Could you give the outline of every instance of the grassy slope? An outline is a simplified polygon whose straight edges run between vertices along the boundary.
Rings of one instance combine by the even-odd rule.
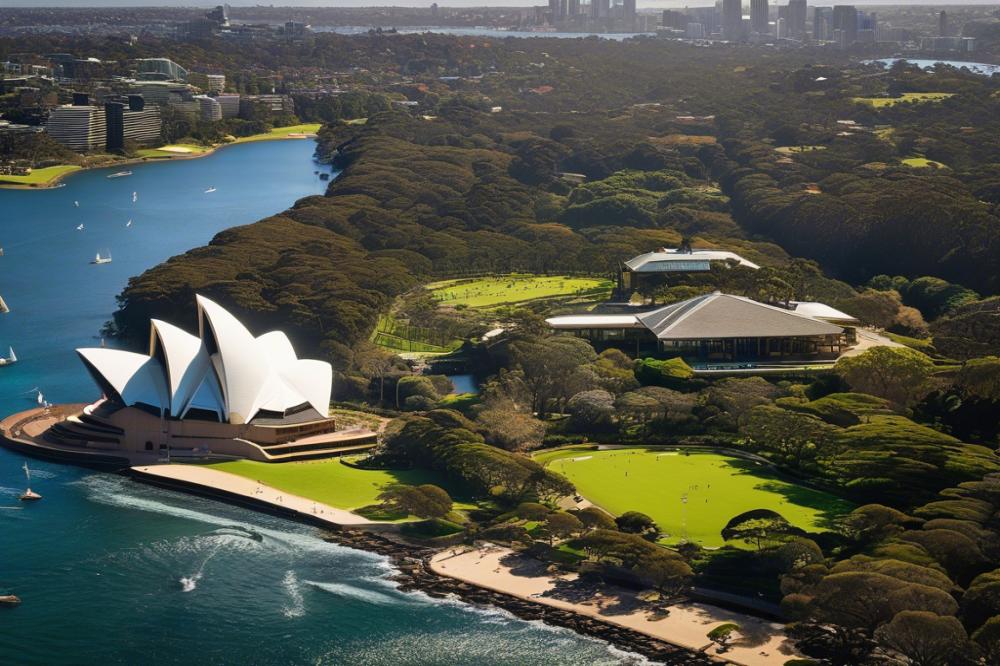
[[[475,308],[488,307],[509,303],[515,303],[538,299],[572,295],[577,293],[598,290],[610,291],[613,285],[610,280],[594,278],[575,278],[560,276],[511,275],[469,280],[454,280],[434,283],[427,286],[441,303],[448,306],[464,305]]]
[[[850,510],[851,504],[827,494],[783,481],[752,462],[710,453],[683,454],[644,449],[601,451],[568,449],[540,454],[536,459],[568,477],[583,496],[614,514],[637,510],[650,515],[668,536],[666,542],[675,543],[683,539],[682,507],[686,508],[687,538],[709,548],[724,545],[720,532],[729,519],[745,511],[762,508],[775,510],[795,525],[807,529],[823,528],[830,518]],[[682,505],[681,496],[687,494],[687,505]]]
[[[7,183],[23,185],[43,185],[67,173],[80,169],[78,165],[58,165],[34,170],[29,174],[24,176],[0,176],[0,183]]]
[[[287,138],[291,135],[296,134],[314,134],[318,132],[321,126],[321,123],[314,123],[272,128],[271,132],[237,138],[234,143],[242,143],[263,140],[280,139]]]
[[[391,471],[357,469],[344,464],[338,459],[276,464],[244,460],[213,464],[213,468],[261,481],[265,484],[290,493],[318,501],[340,509],[352,510],[376,503],[378,494],[387,486],[394,483],[418,484],[431,483],[442,485],[442,479],[432,473],[419,470]]]

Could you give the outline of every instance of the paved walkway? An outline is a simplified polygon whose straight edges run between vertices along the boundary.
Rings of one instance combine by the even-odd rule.
[[[131,469],[148,475],[195,484],[242,496],[288,510],[294,511],[328,523],[332,526],[351,525],[369,525],[374,523],[349,511],[337,508],[280,490],[248,478],[199,465],[187,464],[163,464],[165,465],[137,466]]]
[[[781,666],[796,655],[786,638],[781,624],[702,603],[684,602],[668,606],[669,614],[656,613],[655,607],[636,598],[635,592],[608,585],[586,585],[578,581],[575,574],[551,575],[542,563],[497,545],[468,550],[445,550],[431,558],[431,568],[437,573],[513,596],[588,616],[631,629],[664,641],[745,666]],[[706,635],[714,626],[732,621],[742,628],[728,651],[719,653]]]

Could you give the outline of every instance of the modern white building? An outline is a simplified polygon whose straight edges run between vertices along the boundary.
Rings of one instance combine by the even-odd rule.
[[[56,141],[70,149],[82,152],[103,148],[106,136],[106,117],[103,108],[89,105],[82,106],[64,105],[53,108],[46,124],[46,132]]]
[[[196,335],[161,320],[152,320],[147,353],[105,348],[78,348],[77,353],[103,395],[92,404],[47,406],[26,414],[26,422],[36,418],[43,422],[35,432],[21,432],[19,443],[43,450],[50,457],[118,466],[176,458],[205,459],[247,458],[272,463],[331,457],[375,446],[376,434],[366,429],[337,430],[335,420],[328,416],[333,367],[323,361],[298,358],[287,336],[279,330],[255,336],[225,308],[202,296],[196,296],[198,331]]]
[[[199,103],[199,116],[201,121],[206,122],[214,122],[222,119],[223,115],[221,105],[215,98],[204,95],[199,95],[194,98]]]
[[[194,409],[202,418],[234,424],[246,424],[261,416],[272,420],[307,412],[319,420],[327,417],[332,383],[332,367],[327,362],[298,359],[287,336],[279,330],[255,337],[228,311],[204,296],[196,296],[200,332],[195,336],[165,321],[151,320],[149,352],[145,354],[107,348],[83,348],[76,351],[107,398],[124,406],[144,406],[176,418],[184,418]]]

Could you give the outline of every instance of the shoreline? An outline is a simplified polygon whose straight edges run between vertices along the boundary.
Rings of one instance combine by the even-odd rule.
[[[253,480],[193,464],[131,465],[123,459],[93,452],[70,457],[23,439],[8,431],[18,414],[3,420],[0,430],[0,446],[28,455],[62,463],[113,471],[136,482],[201,497],[322,529],[323,540],[387,557],[396,571],[390,578],[402,592],[419,591],[433,598],[455,597],[468,604],[500,608],[522,619],[565,628],[658,663],[702,665],[732,663],[742,666],[774,666],[795,655],[783,653],[779,662],[777,648],[784,643],[781,626],[756,616],[690,600],[669,605],[670,614],[647,617],[656,609],[636,602],[636,592],[605,584],[583,590],[584,601],[555,598],[557,590],[575,582],[575,575],[553,574],[538,560],[518,562],[515,568],[499,559],[507,556],[524,557],[500,546],[469,547],[452,540],[429,545],[411,540],[399,533],[399,524],[373,522],[349,511],[290,494]],[[708,653],[707,626],[734,620],[751,629],[749,646],[735,643],[732,650],[724,655]],[[629,612],[610,612],[599,604],[614,598],[619,605],[633,604]],[[528,564],[545,570],[534,576],[525,576],[523,570]],[[760,647],[769,651],[762,659],[757,657]]]
[[[246,137],[231,142],[212,145],[202,152],[192,154],[184,153],[154,157],[135,157],[100,165],[86,166],[66,171],[43,183],[35,184],[30,184],[7,182],[0,175],[0,189],[36,191],[55,189],[63,185],[62,181],[69,176],[94,170],[154,163],[196,159],[210,156],[222,149],[233,146],[264,141],[298,140],[313,139],[317,137],[317,133],[302,133],[275,136],[263,135],[253,135],[254,138]]]

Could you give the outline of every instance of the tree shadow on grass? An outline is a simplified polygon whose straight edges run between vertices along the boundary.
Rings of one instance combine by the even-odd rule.
[[[742,459],[730,459],[725,461],[725,465],[732,469],[734,475],[750,475],[760,480],[754,488],[782,496],[785,502],[814,510],[818,513],[815,522],[816,528],[826,530],[834,528],[837,518],[853,510],[854,504],[823,491],[800,485],[793,480],[783,478],[773,470],[762,464]],[[780,507],[771,507],[780,513]]]

